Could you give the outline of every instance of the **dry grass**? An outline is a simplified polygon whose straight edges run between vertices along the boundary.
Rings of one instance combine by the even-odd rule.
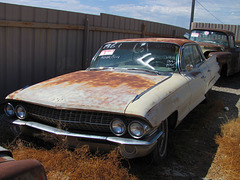
[[[108,154],[104,155],[94,155],[89,152],[88,146],[84,146],[73,151],[67,150],[66,148],[62,148],[56,147],[52,149],[48,150],[44,149],[37,149],[28,145],[23,145],[23,141],[18,141],[16,146],[12,150],[13,156],[16,160],[25,159],[35,159],[41,162],[45,169],[48,179],[62,179],[66,180],[71,179],[71,180],[78,179],[115,179],[119,180],[132,179],[138,179],[129,173],[128,170],[121,165],[121,158],[117,151],[113,151]]]
[[[234,121],[230,121],[222,126],[221,129],[221,135],[216,136],[216,141],[218,145],[219,145],[218,150],[207,176],[208,178],[219,179],[230,179],[235,180],[239,179],[240,175],[240,117]]]

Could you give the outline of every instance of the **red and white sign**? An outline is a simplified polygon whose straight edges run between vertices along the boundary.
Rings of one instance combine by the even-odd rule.
[[[194,37],[199,37],[199,33],[192,33],[191,36]]]
[[[99,56],[112,55],[113,55],[113,54],[115,50],[116,49],[108,49],[110,50],[105,50],[101,51],[100,55]]]

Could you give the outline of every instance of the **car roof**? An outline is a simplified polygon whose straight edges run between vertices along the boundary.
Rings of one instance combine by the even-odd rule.
[[[230,35],[234,36],[235,34],[233,32],[225,30],[219,29],[203,28],[194,28],[193,30],[192,28],[192,32],[194,30],[201,30],[212,31],[225,33],[226,35]]]
[[[116,40],[108,42],[108,43],[123,42],[157,42],[172,43],[177,44],[181,46],[182,46],[187,43],[194,43],[196,42],[187,39],[181,38],[135,38],[131,39],[124,39]]]

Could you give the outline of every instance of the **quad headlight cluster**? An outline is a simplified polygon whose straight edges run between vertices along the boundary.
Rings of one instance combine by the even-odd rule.
[[[126,124],[121,120],[122,119],[116,118],[112,120],[110,126],[111,131],[117,136],[121,136],[125,134],[128,130],[128,132],[132,137],[136,139],[140,139],[142,137],[148,132],[149,132],[150,128],[149,126],[139,121],[132,121],[126,128]]]
[[[16,115],[18,118],[23,120],[24,119],[27,117],[27,112],[24,106],[20,105],[18,105],[14,107],[11,103],[7,103],[4,108],[5,114],[10,117],[12,117]]]
[[[122,136],[126,134],[128,132],[133,138],[138,139],[142,138],[145,135],[151,130],[150,126],[140,121],[134,120],[128,124],[127,124],[122,120],[118,118],[114,118],[111,122],[110,124],[110,128],[113,134],[114,134],[117,136]],[[10,103],[7,103],[4,108],[5,113],[8,117],[12,117],[16,116],[19,119],[23,120],[27,118],[27,113],[26,108],[22,105],[14,105]]]

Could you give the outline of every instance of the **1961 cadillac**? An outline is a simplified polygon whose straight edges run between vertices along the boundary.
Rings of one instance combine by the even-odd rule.
[[[128,39],[112,41],[103,45],[94,57],[89,68],[85,70],[71,73],[60,76],[14,92],[6,97],[5,112],[5,120],[11,124],[12,131],[17,134],[27,132],[30,136],[29,129],[54,135],[60,138],[67,138],[70,144],[74,145],[81,144],[86,144],[99,149],[108,149],[112,147],[118,146],[122,155],[128,158],[134,158],[152,154],[156,163],[165,157],[167,151],[168,135],[168,129],[176,127],[190,111],[205,99],[205,95],[212,87],[219,77],[219,67],[214,56],[206,60],[198,44],[192,41],[184,39],[164,38],[146,38],[142,39]]]

